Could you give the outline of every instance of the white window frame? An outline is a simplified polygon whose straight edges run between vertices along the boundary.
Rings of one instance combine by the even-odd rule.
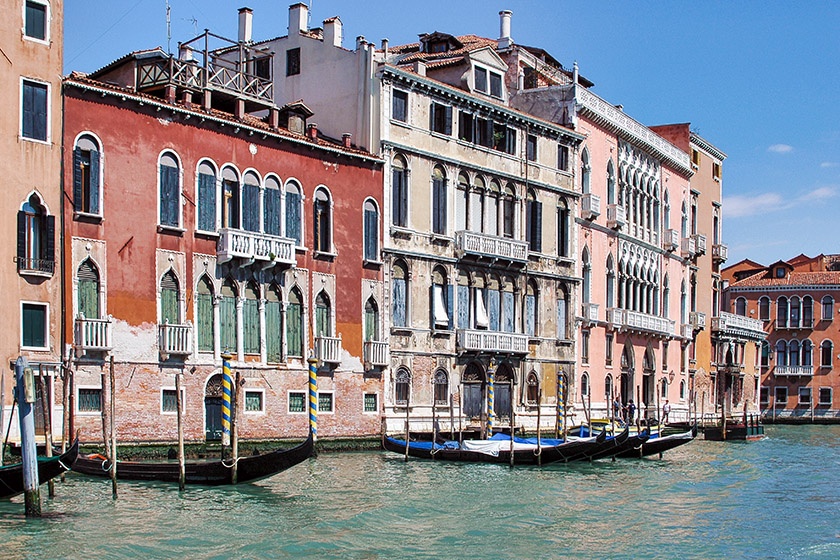
[[[287,414],[294,415],[308,415],[309,411],[308,391],[287,390],[287,403],[286,410]],[[304,401],[304,410],[300,412],[290,410],[291,396],[293,394],[299,394],[303,395]]]
[[[813,392],[811,387],[804,387],[800,386],[798,389],[798,405],[804,405],[813,406]],[[807,393],[808,397],[808,401],[807,402],[803,400],[803,393]]]
[[[91,416],[100,416],[105,405],[104,400],[104,393],[101,386],[87,385],[79,385],[75,387],[75,402],[74,406],[76,415],[88,417]],[[96,390],[100,391],[100,411],[82,410],[79,407],[80,401],[79,394],[82,389],[87,390]]]
[[[818,396],[819,398],[817,403],[814,403],[818,406],[830,406],[833,402],[833,387],[822,387],[822,386],[818,388]],[[824,402],[821,397],[822,397],[822,390],[826,388],[829,392],[829,398],[827,402]]]
[[[786,386],[775,386],[773,393],[773,402],[777,405],[782,404],[786,406],[789,398],[788,389]],[[784,392],[785,398],[783,401],[780,401],[778,397],[780,391]]]
[[[99,213],[82,212],[73,210],[75,215],[88,216],[100,218],[104,217],[104,161],[105,157],[103,143],[100,137],[95,133],[88,130],[84,130],[75,137],[73,145],[74,151],[83,136],[91,136],[97,142],[99,149],[99,175],[98,173],[99,183],[97,186],[99,193],[98,199],[99,203]],[[72,181],[75,171],[75,162],[74,160],[73,174],[70,175]],[[73,157],[71,153],[71,158]]]
[[[336,404],[335,395],[335,391],[318,391],[316,397],[316,402],[318,403],[317,410],[317,415],[327,414],[331,415],[335,413]],[[320,408],[320,395],[330,395],[331,406],[331,410],[325,411]]]
[[[45,38],[43,39],[32,37],[26,34],[26,8],[27,0],[22,1],[22,23],[21,32],[24,40],[30,41],[38,44],[49,45],[51,38],[51,7],[50,3],[44,0],[28,0],[30,1],[45,6]]]
[[[363,234],[363,245],[366,241],[365,234],[367,233],[365,229],[365,205],[370,201],[373,206],[377,214],[376,227],[374,233],[376,237],[376,249],[377,257],[373,261],[364,257],[364,263],[377,264],[382,264],[382,261],[378,257],[382,251],[382,239],[380,234],[381,228],[381,220],[382,214],[380,206],[374,197],[366,197],[362,204],[362,219],[361,230]],[[362,249],[363,257],[364,255],[364,244]]]
[[[265,388],[244,388],[243,391],[243,411],[245,414],[257,416],[258,415],[265,415],[266,413]],[[249,411],[246,406],[248,393],[258,393],[262,396],[260,396],[261,409],[257,411]]]
[[[50,306],[49,302],[44,302],[21,300],[19,310],[19,320],[18,324],[20,331],[19,341],[21,350],[38,351],[50,351]],[[23,340],[23,308],[24,304],[41,306],[45,308],[45,342],[47,346],[41,347],[25,346]]]
[[[759,404],[764,405],[771,405],[770,394],[770,387],[762,386],[759,389]],[[767,397],[766,399],[762,399],[763,389],[766,389]]]
[[[165,148],[159,152],[156,167],[156,223],[159,228],[170,231],[184,232],[183,211],[183,190],[184,168],[182,160],[179,154],[173,148]],[[160,214],[161,192],[160,172],[162,156],[168,153],[172,154],[178,163],[178,200],[177,204],[178,212],[178,224],[175,226],[162,224]]]
[[[287,214],[286,210],[287,206],[287,189],[290,183],[294,185],[298,190],[300,195],[299,222],[300,240],[300,244],[296,244],[295,251],[305,251],[306,229],[306,216],[305,211],[307,198],[306,200],[302,182],[298,179],[294,177],[289,177],[282,183],[281,208],[282,206],[281,225],[281,229],[282,237],[286,237],[287,225]]]
[[[166,416],[177,416],[177,410],[168,411],[163,409],[164,395],[164,391],[176,391],[176,386],[163,386],[160,390],[160,414]],[[180,397],[181,405],[181,413],[182,415],[186,413],[186,396],[185,389],[181,388],[181,393]]]
[[[362,414],[375,415],[379,413],[380,400],[380,396],[378,392],[363,392],[362,407]],[[375,397],[376,405],[375,410],[371,411],[365,411],[365,399],[368,395],[372,395]]]
[[[490,72],[488,68],[475,64],[473,65],[472,82],[472,86],[474,91],[490,96],[490,79],[489,74]],[[485,74],[485,89],[479,89],[475,80],[476,72],[478,70],[483,70]]]
[[[18,123],[18,136],[20,140],[47,145],[51,145],[52,135],[52,125],[51,121],[52,115],[52,83],[39,79],[25,76],[21,76],[19,82],[19,100]],[[23,135],[23,88],[25,82],[29,82],[47,86],[47,103],[46,126],[46,139],[42,140],[28,137]]]

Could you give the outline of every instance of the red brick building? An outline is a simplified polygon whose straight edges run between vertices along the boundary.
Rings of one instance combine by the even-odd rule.
[[[840,416],[840,358],[837,354],[840,347],[840,317],[833,319],[840,311],[840,255],[821,255],[814,257],[800,255],[787,261],[779,261],[766,267],[746,259],[723,270],[723,277],[730,282],[728,289],[728,305],[735,314],[763,320],[768,335],[759,357],[761,372],[760,405],[765,417],[814,419]]]
[[[69,314],[63,338],[73,349],[73,414],[84,440],[101,440],[100,410],[109,398],[101,387],[113,359],[116,381],[116,428],[121,441],[162,441],[176,438],[175,374],[181,373],[186,439],[194,441],[219,437],[221,417],[221,353],[232,353],[232,368],[244,377],[239,433],[245,438],[299,437],[307,433],[307,357],[314,351],[319,359],[319,436],[358,436],[378,433],[380,424],[381,369],[387,349],[378,327],[383,295],[379,254],[382,181],[381,160],[352,146],[349,135],[339,142],[319,135],[315,124],[305,125],[312,114],[301,101],[278,108],[267,93],[270,83],[259,77],[261,59],[272,55],[234,43],[244,58],[223,68],[214,60],[204,62],[170,56],[159,49],[133,53],[88,76],[74,73],[64,80],[64,214],[65,304]]]

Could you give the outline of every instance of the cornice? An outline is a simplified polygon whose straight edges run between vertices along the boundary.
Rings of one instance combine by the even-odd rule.
[[[727,156],[726,154],[717,148],[694,132],[690,132],[690,142],[706,152],[712,157],[719,159],[722,162]]]

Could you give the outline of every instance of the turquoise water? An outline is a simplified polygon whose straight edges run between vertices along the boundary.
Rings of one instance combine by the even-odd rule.
[[[43,499],[44,519],[24,520],[22,498],[0,503],[0,558],[173,558],[206,559],[261,558],[363,559],[608,558],[840,558],[840,427],[768,427],[765,440],[751,444],[697,441],[665,454],[665,459],[624,460],[534,468],[428,462],[380,452],[323,454],[259,484],[213,489],[191,487],[182,495],[171,485],[122,482],[118,501],[111,500],[109,482],[71,474],[58,488],[55,500]]]

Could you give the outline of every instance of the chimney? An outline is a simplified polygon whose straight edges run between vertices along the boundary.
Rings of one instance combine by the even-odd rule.
[[[341,47],[343,36],[343,27],[342,23],[338,17],[334,17],[323,21],[323,25],[324,43],[337,47]]]
[[[356,50],[360,50],[364,48],[366,44],[365,36],[361,35],[356,37]]]
[[[386,37],[381,40],[381,48],[384,54],[385,59],[387,59],[388,55],[388,51],[389,41]]]
[[[306,4],[300,2],[289,6],[289,22],[288,31],[290,36],[308,31],[308,8]]]
[[[513,41],[510,35],[511,25],[511,16],[513,12],[509,10],[504,10],[499,12],[500,18],[500,36],[498,40],[498,49],[504,49],[509,47],[512,45]]]
[[[351,148],[352,134],[348,133],[344,133],[342,136],[343,146],[347,148]]]
[[[413,71],[417,74],[421,76],[426,76],[426,62],[422,60],[416,60],[413,65]]]
[[[241,43],[250,43],[252,40],[252,27],[253,11],[247,7],[243,7],[238,10],[239,15],[238,32],[238,41]]]
[[[314,141],[317,141],[318,135],[318,131],[317,124],[315,123],[311,123],[307,125],[307,133],[309,138]]]

